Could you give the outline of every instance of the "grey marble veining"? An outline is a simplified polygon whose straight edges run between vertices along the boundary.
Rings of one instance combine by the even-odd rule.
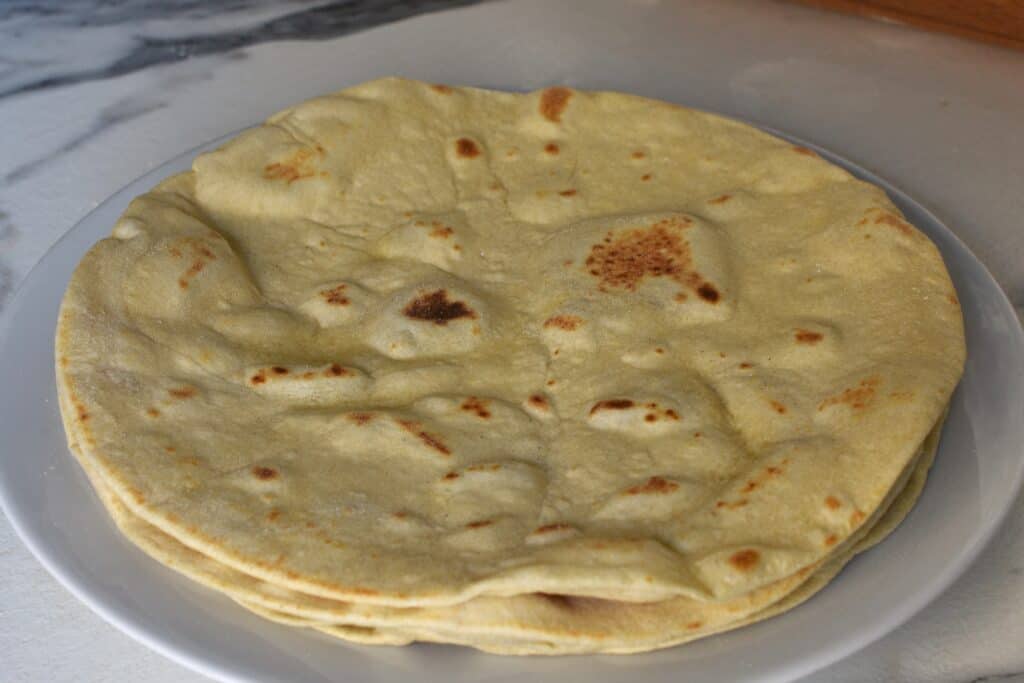
[[[344,0],[329,2],[302,0],[286,5],[272,0],[232,0],[221,4],[191,0],[158,4],[145,0],[100,1],[92,0],[48,0],[41,2],[18,0],[0,8],[0,99],[32,91],[122,75],[156,65],[238,50],[264,42],[284,40],[324,40],[431,11],[473,4],[481,0]],[[85,42],[91,47],[85,52],[77,48]]]

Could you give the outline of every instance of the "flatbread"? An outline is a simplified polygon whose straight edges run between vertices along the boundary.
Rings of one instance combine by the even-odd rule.
[[[529,642],[536,625],[567,610],[537,606],[538,594],[570,596],[576,606],[634,603],[640,611],[678,601],[711,616],[693,631],[736,623],[779,603],[861,540],[911,475],[925,437],[938,423],[962,371],[965,349],[959,304],[934,244],[904,220],[885,194],[806,150],[721,117],[632,96],[554,88],[523,95],[384,79],[298,105],[247,132],[133,202],[107,238],[87,253],[68,286],[57,329],[57,377],[70,440],[112,508],[167,537],[170,563],[206,568],[219,589],[249,601],[250,580],[348,609],[345,626],[371,628],[388,610],[407,610],[397,631],[420,638],[408,615],[431,614],[421,636]],[[607,650],[591,631],[564,637],[564,648]],[[480,605],[494,632],[458,623]],[[305,618],[325,605],[289,611],[264,599],[259,608]],[[638,635],[635,647],[661,646]]]

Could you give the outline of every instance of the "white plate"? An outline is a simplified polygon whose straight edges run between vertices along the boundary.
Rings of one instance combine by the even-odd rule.
[[[180,156],[128,185],[89,214],[51,249],[27,277],[0,328],[0,502],[19,535],[49,571],[83,602],[120,629],[161,653],[210,676],[226,680],[289,681],[494,681],[544,679],[571,682],[785,680],[802,676],[846,656],[897,627],[947,588],[979,553],[1008,510],[1024,476],[1024,339],[1013,309],[988,272],[949,230],[918,204],[877,177],[813,145],[796,140],[865,179],[884,187],[908,218],[939,244],[964,308],[968,350],[966,372],[954,399],[934,468],[919,503],[896,532],[881,545],[853,561],[831,585],[801,607],[766,622],[676,648],[644,655],[541,658],[504,658],[455,647],[422,644],[404,648],[353,646],[315,633],[270,623],[150,560],[117,532],[66,447],[54,388],[53,335],[59,303],[73,269],[90,245],[106,236],[129,201],[169,175],[188,169],[195,154],[218,145],[223,139]]]

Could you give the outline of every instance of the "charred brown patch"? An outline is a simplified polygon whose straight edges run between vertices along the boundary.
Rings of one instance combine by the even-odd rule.
[[[447,85],[441,84],[431,84],[430,88],[436,92],[445,95],[449,95],[454,92],[453,88]]]
[[[795,152],[802,155],[812,157],[819,157],[813,150],[802,146],[795,146],[791,149]]]
[[[651,174],[649,173],[644,173],[641,177],[640,175],[640,180],[641,180],[646,183],[647,181],[651,179]]]
[[[471,465],[465,469],[468,471],[499,471],[502,467],[501,463],[482,463]]]
[[[722,500],[717,501],[715,507],[719,509],[738,509],[746,506],[750,501],[746,498],[741,498],[732,502]]]
[[[621,410],[631,408],[636,404],[632,400],[626,399],[609,399],[596,402],[589,412],[590,416],[602,410]]]
[[[770,404],[773,410],[779,414],[784,414],[788,411],[785,405],[775,400],[770,400]]]
[[[543,534],[572,529],[572,525],[565,523],[554,523],[545,525],[536,528],[533,533],[538,534]]]
[[[472,140],[467,138],[459,138],[456,142],[456,155],[463,158],[474,158],[480,155],[480,150],[476,143]]]
[[[833,510],[840,508],[842,504],[838,499],[833,496],[829,496],[825,498],[825,505],[829,508]]]
[[[572,596],[560,594],[554,594],[539,592],[536,595],[557,606],[564,609],[573,609],[576,605],[576,599]]]
[[[478,520],[466,524],[466,528],[472,529],[476,529],[485,527],[489,526],[493,524],[493,520]]]
[[[837,535],[832,534],[824,539],[824,546],[829,547],[835,545],[838,540]]]
[[[646,156],[645,152],[640,150],[636,150],[631,153],[631,158],[636,160],[640,160],[645,158]]]
[[[285,161],[268,164],[264,169],[263,178],[270,180],[284,180],[289,184],[315,175],[315,170],[310,166],[310,161],[313,156],[313,151],[308,149],[302,149],[297,151]]]
[[[723,204],[731,199],[732,195],[728,194],[724,194],[709,200],[708,204]]]
[[[348,286],[344,284],[340,284],[332,288],[320,291],[319,294],[327,304],[334,305],[349,305],[350,299],[344,294]]]
[[[168,394],[174,398],[183,399],[191,398],[197,394],[197,388],[190,386],[185,386],[168,390]]]
[[[756,550],[750,549],[735,552],[729,559],[729,563],[735,568],[741,571],[748,571],[754,568],[758,563],[760,556]]]
[[[947,299],[951,304],[958,307],[960,303],[955,293],[950,293],[952,294],[947,295]]]
[[[574,331],[586,322],[579,316],[567,314],[562,314],[548,318],[543,324],[543,328],[556,328],[567,331]]]
[[[680,416],[675,410],[671,409],[665,409],[665,416],[674,421],[680,420]]]
[[[627,230],[616,236],[610,231],[601,242],[592,246],[585,263],[590,274],[596,276],[600,282],[599,288],[603,291],[612,288],[634,291],[645,277],[669,277],[683,284],[689,284],[686,279],[691,263],[691,255],[688,242],[682,237],[682,231],[692,223],[687,218],[675,218],[658,221],[649,227]]]
[[[701,298],[710,303],[717,303],[720,298],[720,294],[716,288],[710,283],[705,282],[698,286],[696,291],[698,295]]]
[[[288,368],[281,366],[273,366],[271,369],[272,372],[277,375],[285,375],[289,373]]]
[[[463,401],[460,407],[463,411],[475,413],[479,417],[483,419],[490,418],[492,414],[487,408],[488,403],[486,400],[480,399],[474,396],[472,396]]]
[[[679,484],[658,476],[655,476],[648,479],[645,483],[628,488],[625,492],[627,495],[648,494],[665,494],[673,492],[679,488]]]
[[[559,192],[559,195],[563,197],[571,197],[577,194],[577,189],[568,189]]]
[[[699,629],[703,625],[702,621],[696,620],[698,621],[692,621],[687,624],[687,629],[694,630]]]
[[[866,408],[875,398],[877,388],[881,381],[877,376],[864,379],[856,386],[845,390],[838,395],[827,398],[820,403],[818,408],[819,412],[833,405],[848,405],[851,409],[860,410]]]
[[[656,414],[652,413],[647,413],[644,418],[646,422],[653,422],[657,421],[658,418]]]
[[[345,416],[347,419],[358,426],[362,426],[372,421],[375,417],[374,413],[361,412],[356,413],[351,413]]]
[[[430,448],[440,453],[445,456],[449,456],[451,452],[447,446],[438,438],[422,429],[418,423],[411,421],[399,420],[398,424],[404,429],[415,436],[422,442]]]
[[[446,325],[450,320],[462,318],[475,319],[478,315],[462,301],[450,301],[446,290],[438,290],[421,296],[408,303],[402,313],[408,317],[431,322],[438,325]]]
[[[446,239],[450,237],[454,234],[454,229],[437,221],[435,221],[431,224],[433,228],[429,234],[433,237],[442,239]]]
[[[854,510],[850,516],[850,526],[856,526],[863,522],[865,518],[865,513],[860,510]]]
[[[794,335],[796,342],[804,344],[815,344],[823,339],[823,334],[816,332],[798,328],[795,331]]]
[[[740,369],[750,369],[752,366],[752,364],[748,362],[742,362],[738,365]]]
[[[276,508],[272,508],[268,513],[266,517],[267,521],[273,522],[277,520],[281,515],[281,510]]]
[[[152,407],[148,409],[147,409],[146,413],[151,417],[155,418],[160,416],[161,412],[157,409]]]
[[[565,110],[572,95],[572,91],[564,87],[552,87],[543,91],[540,98],[539,109],[540,114],[550,121],[557,123],[561,121],[561,117]]]
[[[256,466],[251,469],[251,473],[258,479],[265,481],[273,480],[279,476],[279,472],[273,468],[264,466]]]
[[[350,375],[352,372],[337,363],[333,363],[324,371],[324,375],[331,377],[338,377]]]
[[[874,219],[872,222],[876,225],[884,225],[899,231],[908,237],[914,237],[914,229],[904,220],[895,214],[888,211],[879,210],[874,211]]]
[[[549,406],[547,399],[543,395],[539,394],[532,394],[528,399],[528,403],[535,408],[543,410],[547,410]]]
[[[458,472],[450,471],[443,476],[442,479],[448,481],[452,481],[459,478],[461,476]]]
[[[544,150],[547,154],[556,155],[560,153],[560,148],[558,144],[553,142],[545,144]]]

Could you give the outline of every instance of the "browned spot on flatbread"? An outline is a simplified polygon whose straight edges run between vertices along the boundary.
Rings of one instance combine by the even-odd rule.
[[[812,150],[808,148],[801,146],[793,146],[793,151],[799,154],[806,156],[815,157],[819,156]]]
[[[446,290],[440,289],[420,296],[408,303],[402,312],[408,317],[431,322],[438,325],[446,325],[450,320],[462,318],[475,319],[478,315],[462,301],[450,301]]]
[[[453,88],[447,85],[441,84],[431,84],[430,88],[436,92],[445,95],[449,95],[453,93]]]
[[[610,231],[601,242],[592,246],[585,263],[589,273],[599,278],[599,288],[603,291],[613,288],[635,291],[638,285],[647,277],[669,277],[684,285],[692,286],[691,255],[689,244],[683,237],[683,231],[693,223],[687,217],[674,217],[657,221],[650,226],[622,231],[617,235]]]
[[[273,522],[277,520],[280,516],[282,514],[280,509],[276,508],[272,508],[268,513],[266,517],[268,521]]]
[[[375,417],[374,413],[361,412],[356,413],[351,413],[345,416],[347,419],[358,426],[362,426],[372,421]]]
[[[397,420],[398,424],[404,429],[415,436],[422,442],[432,449],[440,453],[445,456],[449,456],[451,453],[450,449],[437,437],[423,430],[419,424],[413,421]]]
[[[722,500],[717,501],[715,507],[719,509],[737,509],[746,506],[750,501],[746,498],[741,498],[732,502]]]
[[[534,407],[543,410],[547,410],[549,406],[547,399],[543,395],[539,394],[532,394],[528,399],[529,404]]]
[[[552,87],[542,91],[540,99],[539,108],[540,114],[550,121],[557,123],[561,121],[561,116],[565,111],[572,94],[570,89],[563,87]]]
[[[637,151],[633,151],[631,155],[631,158],[638,160],[645,158],[646,155],[644,151],[638,150]]]
[[[959,302],[958,298],[955,293],[951,293],[947,296],[947,300],[954,306],[959,306]]]
[[[442,239],[446,239],[454,234],[454,229],[437,221],[435,221],[431,224],[433,228],[429,234],[433,237]]]
[[[559,145],[553,142],[545,144],[544,151],[549,154],[554,155],[559,154],[560,150]]]
[[[584,323],[584,320],[579,316],[568,314],[563,314],[550,317],[543,324],[543,328],[556,328],[568,331],[574,331]]]
[[[281,366],[274,366],[270,369],[274,374],[281,375],[285,375],[289,373],[289,369],[285,367]]]
[[[841,503],[838,499],[833,496],[829,496],[825,498],[825,505],[831,509],[835,510],[841,507]]]
[[[679,488],[679,484],[655,475],[642,484],[636,485],[625,490],[626,495],[651,494],[665,494],[673,492]]]
[[[904,220],[898,216],[890,212],[882,210],[875,210],[873,222],[876,225],[883,225],[894,228],[906,236],[914,236],[914,229]]]
[[[602,410],[618,410],[627,409],[632,407],[636,404],[632,400],[626,399],[609,399],[605,400],[601,400],[594,404],[589,412],[590,416]]]
[[[174,398],[183,399],[191,398],[197,394],[197,388],[190,386],[185,386],[168,390],[168,394]]]
[[[568,189],[559,192],[559,195],[563,197],[571,197],[577,194],[577,189]]]
[[[860,510],[854,510],[850,516],[850,522],[851,526],[856,526],[860,524],[866,517],[865,513]]]
[[[502,467],[501,463],[480,463],[478,464],[471,465],[465,469],[468,471],[499,471]]]
[[[265,466],[255,466],[251,469],[251,473],[258,479],[265,481],[273,480],[279,476],[279,472],[273,468]]]
[[[720,294],[716,288],[710,283],[704,282],[698,286],[696,292],[701,298],[710,303],[716,303],[720,298]]]
[[[480,155],[480,150],[477,145],[473,140],[466,138],[459,138],[456,142],[456,153],[459,157],[466,158],[474,158]]]
[[[451,481],[459,478],[460,474],[454,471],[450,471],[443,476],[442,479],[447,481]]]
[[[687,629],[694,630],[699,629],[703,625],[702,621],[697,620],[687,623]]]
[[[146,413],[150,416],[154,418],[159,417],[160,413],[161,414],[159,410],[153,407],[147,409]]]
[[[533,533],[538,534],[544,534],[559,531],[573,529],[572,525],[565,523],[554,523],[548,524],[536,528]]]
[[[803,329],[797,328],[794,334],[795,339],[798,343],[807,344],[815,344],[823,339],[823,334],[816,332]]]
[[[838,536],[832,534],[824,539],[824,546],[829,547],[835,545],[838,540]]]
[[[861,381],[857,386],[846,389],[838,395],[827,398],[820,403],[818,408],[819,412],[833,405],[848,405],[851,409],[862,410],[871,404],[876,394],[876,389],[881,381],[879,377],[873,376]]]
[[[709,200],[709,204],[722,204],[728,201],[733,197],[729,194],[724,194]]]
[[[463,411],[476,413],[474,414],[483,419],[491,418],[492,413],[487,409],[488,401],[472,396],[463,401],[460,407]]]
[[[652,174],[648,173],[641,176],[641,181],[645,181],[644,182],[648,181],[652,178]]]
[[[492,525],[494,522],[488,519],[478,519],[477,521],[468,523],[466,526],[467,529],[482,529],[483,527]]]
[[[734,553],[729,559],[729,563],[738,570],[743,571],[749,571],[755,567],[759,561],[760,555],[756,550],[750,549],[746,549]]]
[[[334,363],[324,370],[324,376],[334,377],[338,377],[352,375],[351,371],[337,363]]]
[[[741,362],[738,367],[741,369],[750,369],[752,366],[752,364],[748,362]]]
[[[334,305],[348,305],[350,302],[349,298],[344,293],[348,286],[344,284],[340,284],[332,288],[320,291],[319,294],[327,304]]]
[[[770,404],[774,411],[780,414],[784,414],[788,411],[785,405],[775,400],[769,400]]]
[[[283,180],[290,184],[297,181],[314,176],[315,172],[310,163],[313,156],[313,151],[308,149],[299,149],[284,161],[268,164],[264,169],[263,178],[270,180]],[[316,150],[323,154],[322,148]]]

